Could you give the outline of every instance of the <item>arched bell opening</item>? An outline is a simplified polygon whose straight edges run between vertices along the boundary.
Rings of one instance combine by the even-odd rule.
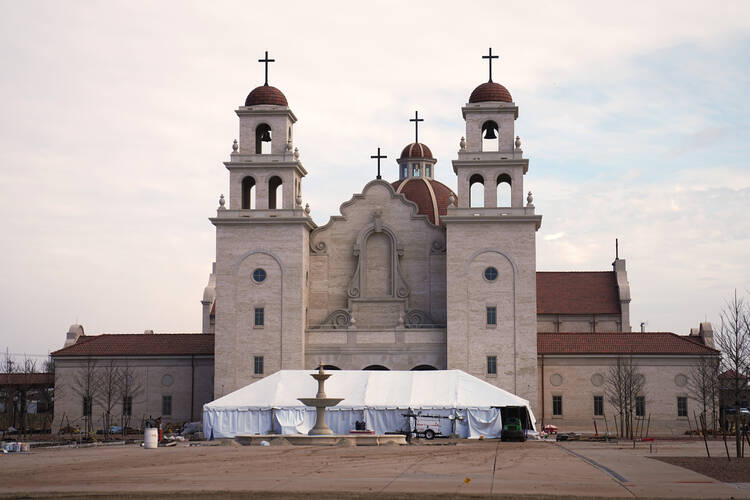
[[[482,126],[482,152],[488,152],[499,151],[499,144],[500,140],[499,135],[499,126],[494,120],[487,120]]]
[[[507,174],[501,174],[497,179],[497,207],[512,207],[512,178]]]
[[[256,183],[254,177],[248,176],[242,179],[242,209],[255,209],[256,207],[255,199],[256,195]]]
[[[363,367],[363,371],[390,371],[390,369],[382,365],[370,365],[364,368]]]
[[[262,123],[256,127],[255,137],[256,135],[255,148],[255,154],[270,154],[272,141],[271,128],[268,124]]]
[[[484,207],[484,181],[483,177],[479,174],[475,174],[470,177],[469,182],[470,191],[469,204],[470,207]]]
[[[268,189],[269,209],[273,209],[282,208],[283,204],[283,183],[281,178],[277,176],[272,176],[268,183]]]
[[[437,370],[437,368],[431,365],[423,364],[422,365],[418,365],[412,368],[410,371],[432,371]]]

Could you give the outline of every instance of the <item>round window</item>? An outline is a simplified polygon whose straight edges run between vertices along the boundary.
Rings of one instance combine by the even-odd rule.
[[[494,267],[489,267],[485,269],[484,274],[485,279],[489,281],[494,281],[497,279],[498,275],[498,270]]]
[[[253,275],[253,280],[256,282],[260,283],[266,280],[267,274],[265,270],[260,268],[258,268],[254,270]]]

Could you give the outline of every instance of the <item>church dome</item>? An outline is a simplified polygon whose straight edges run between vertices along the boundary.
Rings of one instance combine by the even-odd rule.
[[[475,88],[469,99],[469,103],[490,102],[495,101],[513,103],[510,92],[502,85],[491,81],[482,84]]]
[[[399,159],[416,158],[433,159],[432,153],[429,148],[425,145],[421,143],[411,143],[404,148]]]
[[[440,216],[447,215],[447,208],[450,203],[449,197],[453,192],[450,188],[438,181],[422,177],[413,177],[394,182],[391,184],[395,191],[402,194],[410,201],[415,202],[418,206],[418,214],[427,215],[431,223],[438,225],[440,224]]]
[[[245,106],[262,105],[269,105],[288,106],[287,99],[281,91],[273,86],[264,85],[256,88],[250,92],[245,101]]]

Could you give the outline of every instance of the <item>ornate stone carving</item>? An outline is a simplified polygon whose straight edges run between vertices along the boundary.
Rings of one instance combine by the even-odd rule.
[[[239,151],[238,150],[238,140],[236,139],[234,139],[232,147],[232,151],[235,152]]]
[[[342,309],[337,309],[330,313],[323,322],[320,326],[335,328],[333,329],[343,328],[347,328],[353,324],[353,320],[349,311]]]
[[[223,194],[221,194],[219,200],[219,205],[218,209],[221,210],[226,210],[225,205],[225,198]]]
[[[405,316],[404,323],[406,328],[422,328],[428,326],[432,326],[434,322],[428,313],[424,311],[416,309],[412,309],[407,312]]]
[[[380,209],[376,209],[373,213],[373,222],[362,229],[358,235],[352,251],[357,260],[357,264],[347,288],[347,294],[349,298],[362,298],[362,290],[366,290],[367,270],[367,240],[373,234],[384,234],[388,239],[390,250],[389,276],[390,292],[383,297],[404,298],[409,297],[410,289],[401,272],[399,257],[403,256],[403,247],[399,242],[395,232],[382,222]]]
[[[446,252],[446,245],[445,240],[441,239],[437,240],[432,241],[431,249],[431,254],[436,255],[445,254]]]

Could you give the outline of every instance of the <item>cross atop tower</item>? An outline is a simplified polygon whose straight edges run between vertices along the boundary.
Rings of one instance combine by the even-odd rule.
[[[275,62],[275,59],[269,59],[268,56],[268,51],[265,51],[265,56],[263,59],[259,59],[258,62],[263,62],[265,66],[265,81],[264,85],[268,87],[268,63],[271,62]]]
[[[425,120],[418,117],[418,111],[415,111],[415,116],[414,118],[409,120],[411,122],[415,122],[415,143],[419,143],[418,138],[418,128],[419,122],[421,122]]]
[[[382,178],[380,172],[380,160],[388,157],[384,155],[381,155],[381,150],[379,146],[378,148],[377,155],[372,155],[371,158],[373,159],[377,159],[377,174],[376,179],[380,179]]]
[[[493,56],[491,46],[489,49],[489,54],[487,55],[482,56],[483,59],[488,59],[489,65],[489,82],[492,82],[492,59],[499,59],[499,55],[494,55]]]

